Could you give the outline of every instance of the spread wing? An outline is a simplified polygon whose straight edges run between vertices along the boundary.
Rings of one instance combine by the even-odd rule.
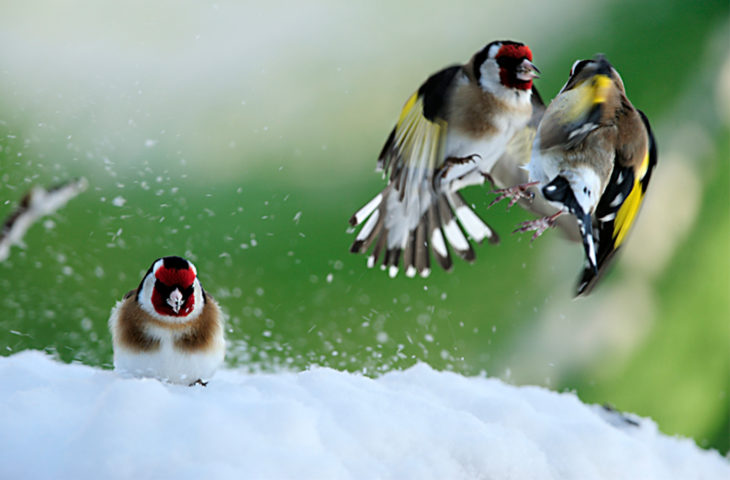
[[[445,147],[448,128],[448,119],[446,113],[450,90],[462,70],[462,66],[451,66],[432,75],[407,101],[379,156],[377,168],[389,176],[389,183],[385,189],[352,216],[350,223],[355,226],[365,222],[350,250],[355,253],[364,253],[374,244],[368,264],[373,267],[383,255],[383,268],[389,267],[389,274],[396,275],[402,256],[408,277],[417,272],[424,276],[430,272],[429,246],[440,266],[448,271],[452,266],[452,260],[447,245],[451,246],[460,257],[472,262],[476,256],[466,234],[479,243],[485,238],[496,241],[496,234],[474,213],[457,192],[437,187],[437,179],[446,163]]]
[[[447,129],[447,122],[444,111],[448,89],[461,69],[461,66],[452,66],[434,74],[409,98],[402,110],[398,121],[385,144],[378,159],[378,169],[390,174],[390,181],[400,193],[402,199],[406,194],[406,188],[413,190],[419,188],[424,181],[432,180],[435,172],[444,163],[444,148]]]
[[[595,215],[597,225],[594,229],[597,234],[597,274],[590,268],[585,268],[577,288],[577,295],[588,294],[605,271],[633,225],[641,206],[653,171],[657,163],[657,149],[655,139],[648,120],[644,113],[637,110],[646,129],[648,145],[643,159],[637,168],[626,166],[629,162],[624,161],[617,152],[614,168],[611,178],[597,207]]]

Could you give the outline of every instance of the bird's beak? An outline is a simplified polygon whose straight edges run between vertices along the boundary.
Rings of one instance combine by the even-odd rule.
[[[183,302],[183,296],[179,289],[175,288],[177,289],[173,290],[167,300],[167,302],[176,314],[179,313],[181,307]]]
[[[524,59],[521,64],[517,67],[516,74],[517,79],[521,81],[529,81],[535,78],[539,78],[539,70],[533,63],[526,59]]]

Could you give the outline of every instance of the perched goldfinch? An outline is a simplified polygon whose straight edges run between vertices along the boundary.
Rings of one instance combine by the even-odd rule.
[[[623,82],[619,74],[601,54],[593,60],[581,60],[574,63],[568,81],[546,110],[538,129],[528,167],[530,181],[539,182],[539,189],[544,198],[560,209],[556,214],[534,221],[523,223],[519,231],[535,230],[534,239],[553,224],[561,213],[570,213],[577,219],[587,261],[577,286],[576,295],[588,294],[605,271],[612,258],[624,241],[638,213],[657,159],[656,145],[648,120],[644,114],[633,106],[626,96]]]
[[[225,347],[222,316],[217,302],[204,291],[198,279],[195,266],[183,257],[170,256],[156,260],[143,278],[138,288],[127,293],[124,297],[112,310],[109,322],[113,342],[115,370],[125,374],[143,377],[154,377],[168,382],[192,385],[197,384],[206,385],[204,380],[211,377],[224,359]]]
[[[350,222],[353,227],[364,223],[351,248],[352,253],[365,253],[374,244],[368,263],[372,268],[382,256],[382,267],[388,269],[391,277],[396,275],[402,258],[408,276],[420,275],[427,276],[430,272],[430,249],[441,266],[448,271],[453,266],[447,243],[465,260],[473,261],[476,255],[466,234],[478,243],[486,239],[496,243],[499,237],[466,203],[458,192],[462,187],[483,183],[486,177],[493,181],[490,173],[516,132],[525,128],[533,115],[533,104],[541,114],[544,106],[532,83],[538,72],[532,61],[532,52],[525,44],[509,41],[495,41],[485,46],[465,64],[448,67],[430,76],[407,101],[378,158],[378,170],[390,175],[387,187],[351,217]]]

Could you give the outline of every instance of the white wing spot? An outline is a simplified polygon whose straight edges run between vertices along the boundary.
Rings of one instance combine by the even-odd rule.
[[[624,198],[623,194],[620,194],[616,196],[609,205],[611,207],[616,207],[622,204]]]
[[[433,231],[431,239],[431,244],[433,249],[442,257],[446,257],[448,253],[441,230],[437,228]]]

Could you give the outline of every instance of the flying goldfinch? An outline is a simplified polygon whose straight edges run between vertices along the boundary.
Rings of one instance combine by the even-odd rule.
[[[173,383],[204,385],[224,360],[225,346],[222,315],[216,301],[204,291],[197,277],[197,270],[192,263],[182,257],[170,256],[155,260],[137,288],[129,292],[113,308],[109,321],[109,326],[112,334],[115,370],[128,375],[142,377],[152,377]]]
[[[406,102],[396,124],[382,150],[377,163],[378,170],[390,175],[386,188],[351,217],[351,226],[363,225],[351,247],[352,253],[365,253],[374,246],[367,263],[371,267],[382,260],[382,268],[387,268],[391,277],[396,276],[401,261],[409,278],[417,273],[425,277],[430,273],[430,249],[443,269],[450,270],[453,264],[447,244],[466,261],[474,261],[475,254],[469,239],[481,243],[485,238],[496,244],[498,236],[472,209],[457,191],[466,186],[480,184],[487,178],[500,185],[490,174],[512,138],[526,127],[533,116],[533,109],[541,114],[545,106],[531,83],[539,72],[532,62],[532,53],[528,46],[514,41],[495,41],[482,48],[465,64],[448,67],[430,76]]]
[[[586,256],[586,264],[578,282],[576,295],[588,294],[605,271],[616,251],[620,248],[633,224],[643,201],[657,158],[656,144],[647,117],[636,109],[627,98],[621,77],[604,56],[599,55],[593,60],[580,60],[574,63],[568,81],[546,110],[537,131],[528,168],[530,182],[539,182],[539,190],[546,199],[559,209],[558,213],[533,221],[523,223],[517,231],[535,231],[534,238],[553,225],[557,217],[564,213],[571,213],[577,220]]]

